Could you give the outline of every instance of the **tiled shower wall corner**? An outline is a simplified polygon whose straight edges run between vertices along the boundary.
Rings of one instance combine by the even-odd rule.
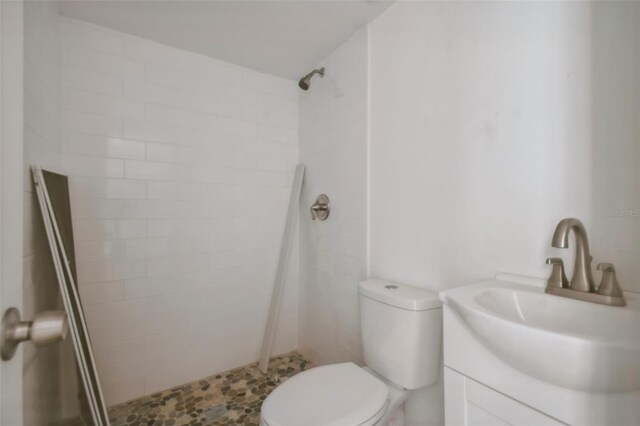
[[[48,2],[24,2],[24,157],[25,161],[24,190],[23,317],[30,320],[41,311],[62,309],[57,283],[30,175],[30,164],[37,164],[50,169],[56,169],[61,146],[59,121],[58,42],[58,16],[55,4]],[[24,351],[23,368],[23,420],[25,425],[39,425],[78,415],[79,405],[77,396],[78,386],[73,348],[70,339],[60,344],[36,349],[30,342],[22,345]]]
[[[301,283],[300,349],[315,365],[343,361],[363,362],[358,301],[358,282],[366,277],[367,241],[367,89],[368,80],[367,33],[366,27],[353,36],[322,63],[328,70],[324,78],[314,79],[310,90],[302,95],[300,101],[300,158],[307,166],[306,180],[303,190],[303,206],[310,206],[319,193],[325,193],[331,198],[332,210],[329,218],[326,222],[312,221],[306,208],[301,209]]]
[[[70,177],[79,282],[107,403],[120,402],[257,360],[266,318],[291,182],[298,154],[298,95],[296,83],[63,17],[60,28],[63,143],[62,168]],[[297,348],[297,268],[290,273],[275,351],[284,352]]]

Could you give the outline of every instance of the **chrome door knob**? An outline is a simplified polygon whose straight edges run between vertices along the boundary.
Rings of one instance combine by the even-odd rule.
[[[68,332],[68,328],[67,313],[60,311],[44,311],[36,315],[34,321],[22,321],[19,312],[16,308],[10,308],[3,314],[0,341],[0,351],[2,360],[10,360],[14,355],[19,343],[30,340],[37,347],[55,343],[66,339]]]

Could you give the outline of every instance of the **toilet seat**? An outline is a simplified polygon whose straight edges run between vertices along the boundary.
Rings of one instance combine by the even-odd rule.
[[[313,368],[301,373],[289,379],[276,388],[266,399],[261,410],[262,421],[269,426],[372,426],[385,414],[388,402],[388,388],[383,382],[353,363],[342,363]]]

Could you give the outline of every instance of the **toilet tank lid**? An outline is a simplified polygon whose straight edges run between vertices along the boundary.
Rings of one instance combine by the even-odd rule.
[[[364,296],[385,304],[408,310],[416,311],[420,311],[441,308],[442,304],[438,294],[427,290],[407,285],[379,279],[368,279],[359,283],[359,293]]]

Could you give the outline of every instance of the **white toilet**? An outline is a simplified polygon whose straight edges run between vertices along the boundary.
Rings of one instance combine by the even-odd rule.
[[[403,404],[412,391],[432,385],[437,381],[439,376],[442,335],[442,308],[437,293],[377,279],[360,282],[359,289],[362,335],[364,357],[367,367],[359,367],[352,363],[341,363],[312,368],[293,377],[276,388],[265,400],[261,412],[261,425],[266,426],[398,426],[403,424]]]

